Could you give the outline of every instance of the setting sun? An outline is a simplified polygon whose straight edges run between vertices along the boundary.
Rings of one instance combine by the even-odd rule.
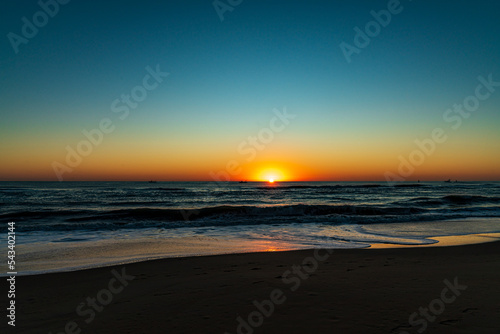
[[[276,164],[267,164],[262,167],[257,165],[255,169],[254,175],[249,177],[257,181],[272,183],[279,181],[286,181],[290,180],[290,175],[285,167]]]

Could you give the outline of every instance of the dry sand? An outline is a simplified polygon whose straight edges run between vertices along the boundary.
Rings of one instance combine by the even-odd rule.
[[[417,333],[425,328],[425,333],[500,333],[500,241],[462,246],[342,250],[299,251],[243,254],[167,259],[73,272],[17,277],[17,316],[15,333],[104,333],[350,333]],[[135,279],[119,281],[113,277],[124,272]],[[88,297],[97,299],[93,309]],[[409,317],[413,314],[414,327],[409,324]],[[265,307],[260,312],[254,301]],[[240,316],[245,321],[243,325],[236,319]],[[455,285],[454,291],[448,285]]]

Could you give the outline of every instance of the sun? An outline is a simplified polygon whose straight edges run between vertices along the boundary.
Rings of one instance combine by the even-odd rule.
[[[254,171],[254,176],[251,178],[260,182],[264,182],[268,184],[275,184],[279,182],[285,182],[290,180],[290,175],[285,169],[278,165],[273,165],[269,164],[268,166],[261,167],[257,166]]]

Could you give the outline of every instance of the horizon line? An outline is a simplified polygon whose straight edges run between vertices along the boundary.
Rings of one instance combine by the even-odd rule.
[[[231,180],[227,181],[207,180],[64,180],[60,181],[56,180],[0,180],[0,182],[55,182],[59,183],[68,182],[144,182],[148,183],[167,182],[203,182],[226,183],[270,183],[266,180]],[[275,180],[274,183],[308,182],[367,182],[390,183],[398,183],[411,182],[415,183],[432,182],[446,182],[450,181],[452,183],[459,182],[457,183],[476,182],[500,182],[500,180],[466,180],[454,179],[444,180],[442,179],[438,180],[432,179],[434,180],[409,180],[397,181],[375,180],[285,180],[283,181]]]

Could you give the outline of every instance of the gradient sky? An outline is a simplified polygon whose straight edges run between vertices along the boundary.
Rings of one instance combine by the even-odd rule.
[[[353,44],[356,25],[362,29],[373,19],[369,11],[387,9],[388,1],[245,1],[226,13],[222,22],[210,1],[73,1],[59,7],[59,12],[15,53],[7,35],[11,32],[20,35],[25,16],[30,22],[40,7],[36,1],[3,1],[0,5],[0,117],[0,180],[57,180],[53,162],[66,166],[67,146],[74,148],[86,138],[81,131],[97,128],[102,119],[110,118],[114,127],[76,166],[61,174],[64,180],[211,180],[213,174],[220,178],[232,171],[231,180],[262,180],[272,176],[280,180],[385,180],[388,171],[407,180],[500,180],[500,86],[456,129],[442,118],[447,109],[474,94],[481,75],[500,82],[500,3],[496,1],[401,1],[402,9],[348,64],[339,46],[343,42]],[[171,74],[122,120],[111,108],[113,101],[142,83],[148,66],[157,67]],[[401,175],[400,157],[407,159],[418,148],[414,141],[428,139],[435,128],[442,128],[448,138],[409,173]],[[268,127],[278,109],[297,116],[254,154],[240,152],[251,147],[246,141]]]

